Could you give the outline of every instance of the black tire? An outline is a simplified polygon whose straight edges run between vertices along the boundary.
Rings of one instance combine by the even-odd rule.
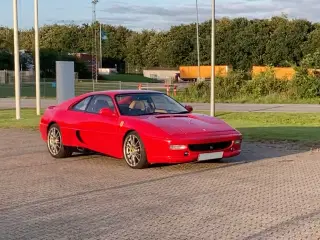
[[[123,151],[124,159],[128,165],[130,167],[134,169],[141,169],[146,168],[149,166],[144,145],[140,137],[137,132],[133,131],[126,135],[126,136],[123,143]],[[130,144],[132,147],[132,140],[137,146],[140,145],[135,150],[131,149],[132,150],[128,150]],[[133,153],[135,155],[132,155],[132,151]]]
[[[73,152],[71,147],[64,146],[62,143],[62,135],[60,129],[60,128],[57,124],[53,124],[49,127],[47,137],[47,147],[49,152],[52,157],[57,158],[66,158],[72,156]],[[54,137],[52,135],[53,133]]]

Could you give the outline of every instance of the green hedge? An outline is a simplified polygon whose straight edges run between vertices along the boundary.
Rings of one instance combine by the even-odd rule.
[[[230,73],[225,77],[217,77],[215,81],[215,97],[217,101],[222,102],[300,102],[308,102],[308,100],[315,102],[320,102],[320,77],[309,75],[307,74],[307,70],[302,68],[297,68],[296,73],[292,80],[282,80],[276,79],[273,71],[271,70],[264,72],[248,80],[248,76],[245,72],[234,71]],[[210,102],[210,81],[204,81],[206,82],[196,83],[185,89],[177,94],[177,100],[185,102]]]

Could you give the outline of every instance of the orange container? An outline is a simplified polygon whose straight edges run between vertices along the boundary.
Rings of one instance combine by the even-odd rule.
[[[180,74],[180,78],[183,79],[197,79],[198,77],[198,66],[180,66],[179,68]],[[218,76],[225,76],[227,75],[230,68],[229,66],[225,65],[221,65],[219,66],[215,66],[215,75]],[[211,78],[211,66],[200,66],[200,78],[209,79]]]

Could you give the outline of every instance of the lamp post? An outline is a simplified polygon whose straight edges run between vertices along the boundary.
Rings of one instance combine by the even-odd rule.
[[[102,53],[103,55],[102,48],[102,25],[100,22],[100,35],[99,33],[100,37],[100,40],[99,38],[100,44],[100,49],[99,47],[100,51],[100,55],[99,53],[100,61],[100,65],[99,63],[100,68],[104,67],[102,65],[103,58]]]
[[[212,117],[215,116],[215,91],[214,87],[215,81],[215,0],[212,0],[212,19],[211,44],[211,87],[210,106],[210,114]]]
[[[17,0],[13,0],[13,17],[14,37],[14,61],[15,81],[15,95],[16,115],[16,119],[19,120],[20,118],[20,63],[19,48],[18,29],[18,17]]]
[[[40,91],[40,63],[39,42],[39,38],[38,11],[38,0],[34,0],[34,19],[35,37],[35,66],[36,84],[36,109],[37,115],[40,115]]]
[[[95,81],[97,82],[98,77],[97,70],[97,35],[95,26],[96,18],[96,4],[97,4],[99,0],[92,0],[92,27],[94,28],[93,33],[94,31],[94,41],[93,48],[92,65],[92,76],[93,88],[93,92],[95,89]],[[93,61],[94,63],[96,65],[93,65]]]
[[[197,43],[197,53],[198,69],[198,79],[196,80],[200,81],[200,51],[199,34],[199,17],[198,4],[198,0],[196,0],[196,12],[197,18],[196,27]]]
[[[97,82],[98,80],[98,76],[97,71],[98,66],[97,49],[97,31],[95,26],[96,20],[97,22],[96,10],[96,6],[99,1],[100,0],[92,0],[92,24],[94,28],[94,50],[95,66],[94,65],[95,70],[94,72],[95,78],[92,80]]]

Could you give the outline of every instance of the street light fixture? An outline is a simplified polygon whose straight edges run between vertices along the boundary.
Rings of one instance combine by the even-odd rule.
[[[212,117],[215,116],[215,91],[214,87],[215,81],[215,0],[212,0],[212,22],[211,43],[211,87],[210,106],[210,114]]]

